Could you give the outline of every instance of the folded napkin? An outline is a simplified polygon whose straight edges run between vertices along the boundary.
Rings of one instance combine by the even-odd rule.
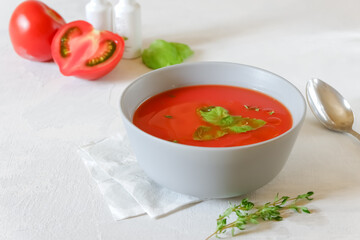
[[[87,145],[80,148],[79,153],[92,176],[97,183],[101,192],[103,195],[115,220],[119,220],[147,213],[151,218],[156,218],[189,204],[198,202],[202,200],[195,197],[185,195],[172,191],[157,184],[147,177],[147,176],[139,166],[131,150],[129,142],[126,137],[116,135]]]

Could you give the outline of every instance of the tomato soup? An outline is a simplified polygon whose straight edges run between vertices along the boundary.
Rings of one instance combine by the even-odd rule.
[[[246,145],[261,142],[275,137],[285,132],[291,128],[292,124],[292,118],[290,113],[284,105],[272,97],[256,91],[244,88],[221,85],[199,85],[173,89],[159,94],[152,97],[143,102],[134,113],[133,122],[136,126],[145,132],[159,138],[177,143],[195,146],[212,147],[229,147]]]

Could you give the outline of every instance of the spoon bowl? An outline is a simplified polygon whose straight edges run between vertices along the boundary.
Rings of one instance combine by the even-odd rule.
[[[354,115],[350,105],[346,99],[337,91],[332,87],[326,83],[319,79],[312,79],[308,81],[306,88],[306,97],[311,110],[317,119],[326,127],[331,130],[341,132],[346,132],[352,134],[360,140],[360,134],[354,131],[352,128],[354,121]]]

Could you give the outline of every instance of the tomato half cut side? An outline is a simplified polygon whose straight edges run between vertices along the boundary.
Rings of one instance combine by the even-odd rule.
[[[108,31],[99,31],[93,28],[91,24],[82,20],[68,23],[61,28],[59,30],[53,38],[52,47],[52,55],[62,74],[66,76],[77,76],[75,77],[91,80],[95,80],[104,76],[114,69],[122,57],[124,50],[124,42],[123,38],[116,34]]]

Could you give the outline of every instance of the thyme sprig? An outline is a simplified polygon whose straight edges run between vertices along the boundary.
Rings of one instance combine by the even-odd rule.
[[[310,198],[314,193],[310,191],[304,194],[299,195],[296,197],[291,198],[287,196],[279,197],[279,194],[276,195],[273,202],[269,202],[261,206],[256,206],[246,198],[242,200],[240,204],[236,205],[230,204],[230,207],[226,209],[224,213],[220,215],[217,221],[217,228],[215,232],[205,239],[208,240],[214,236],[219,237],[219,234],[223,234],[230,228],[233,237],[236,229],[245,230],[245,226],[249,223],[258,224],[260,218],[264,221],[268,221],[272,220],[276,221],[280,221],[284,218],[280,215],[287,210],[292,209],[299,213],[303,212],[306,213],[310,213],[307,207],[302,206],[297,204],[301,200],[311,200],[314,198]],[[228,223],[229,218],[232,213],[236,214],[237,218],[235,221]]]

